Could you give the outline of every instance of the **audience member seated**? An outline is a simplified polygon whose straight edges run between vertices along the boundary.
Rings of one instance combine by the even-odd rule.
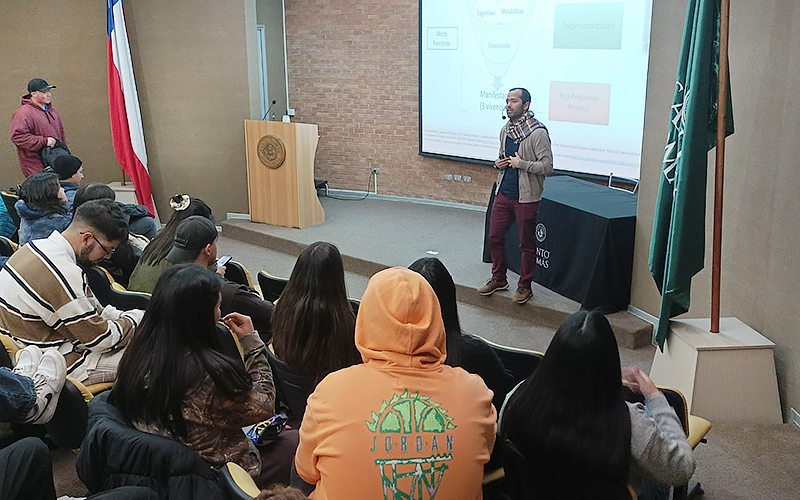
[[[145,316],[120,365],[119,376],[108,399],[139,429],[178,440],[195,450],[215,469],[230,461],[240,464],[263,488],[275,482],[288,483],[291,461],[297,442],[297,431],[285,430],[272,444],[254,447],[241,428],[263,421],[274,414],[275,389],[264,345],[248,316],[232,313],[224,317],[224,322],[238,338],[244,353],[244,363],[223,353],[215,325],[220,318],[221,282],[214,274],[194,263],[172,266],[159,279]]]
[[[135,235],[144,236],[147,240],[151,240],[156,236],[157,231],[154,219],[150,215],[146,206],[134,204],[124,204],[118,201],[117,203],[122,209],[129,227],[129,232]],[[112,188],[105,184],[99,183],[90,183],[77,190],[73,203],[73,210],[82,203],[94,199],[106,199],[116,200],[116,194]]]
[[[481,339],[462,333],[457,309],[456,290],[452,277],[444,265],[437,257],[420,258],[408,268],[421,274],[432,287],[438,298],[442,314],[446,337],[447,356],[445,362],[448,366],[457,366],[481,377],[494,394],[493,403],[496,409],[500,409],[506,395],[513,386],[513,378],[506,370],[496,353]]]
[[[114,381],[118,362],[143,313],[139,310],[120,311],[108,306],[99,315],[93,301],[86,295],[87,287],[81,266],[87,266],[109,255],[119,243],[127,238],[127,228],[121,209],[110,200],[97,200],[83,204],[76,212],[71,224],[61,233],[55,231],[46,239],[32,241],[15,252],[0,271],[0,288],[3,292],[3,299],[0,303],[0,332],[10,336],[20,345],[36,345],[42,348],[57,348],[66,358],[68,374],[84,384]]]
[[[216,268],[218,232],[213,223],[206,217],[197,215],[188,218],[181,222],[176,231],[173,246],[163,262],[170,266],[178,264],[193,263],[209,269]],[[221,310],[223,315],[234,312],[249,316],[265,342],[269,341],[270,324],[273,306],[271,302],[262,299],[257,291],[247,286],[231,282],[223,277],[225,268],[221,267],[216,270],[222,283],[222,297]],[[130,290],[152,293],[159,276],[151,276],[151,283],[140,280],[137,286],[131,285]]]
[[[484,463],[488,462],[495,437],[496,413],[491,401],[493,395],[480,378],[463,370],[445,365],[446,341],[439,303],[433,290],[423,277],[409,269],[393,268],[376,273],[370,280],[362,300],[356,323],[355,342],[365,362],[330,374],[321,381],[309,399],[300,431],[300,441],[295,460],[296,469],[300,479],[315,488],[313,498],[379,499],[388,495],[393,498],[417,498],[420,491],[425,491],[424,497],[440,500],[472,500],[480,498]]]
[[[317,382],[332,372],[361,362],[361,356],[356,348],[354,339],[355,317],[347,296],[342,258],[336,246],[325,242],[317,242],[308,246],[298,257],[287,285],[276,304],[273,319],[273,348],[277,357],[297,373],[314,378]]]
[[[645,480],[671,485],[687,484],[695,465],[691,447],[675,413],[647,375],[634,367],[621,370],[617,345],[613,330],[605,317],[597,312],[579,311],[568,318],[557,331],[540,365],[535,372],[512,391],[501,413],[499,437],[512,442],[532,466],[525,484],[536,485],[537,498],[617,498],[613,492],[624,490],[629,483],[642,498],[655,498],[642,491]],[[623,397],[623,383],[646,398],[646,405],[626,403]]]
[[[139,230],[151,231],[155,235],[155,222],[148,216],[147,208],[139,205],[124,205],[117,202],[123,212],[128,223],[129,233],[127,240],[120,243],[108,258],[100,260],[97,264],[106,269],[113,277],[116,282],[127,288],[129,279],[142,254],[143,250],[149,243],[148,239],[137,234],[131,227],[131,223],[139,226]],[[90,183],[78,189],[73,204],[73,211],[78,209],[84,202],[96,199],[106,199],[115,200],[115,192],[107,185],[100,183]],[[132,207],[143,210],[141,218],[135,219],[126,211],[126,207]]]
[[[23,350],[13,371],[0,366],[0,423],[16,423],[45,424],[52,419],[66,375],[66,364],[62,355],[53,349],[43,352],[33,345]],[[56,493],[54,484],[50,451],[43,441],[36,437],[25,437],[0,450],[0,500],[56,499]],[[157,495],[149,490],[140,488],[126,488],[112,491],[92,499],[156,499]]]
[[[67,200],[64,190],[60,185],[56,174],[43,172],[29,177],[23,183],[20,190],[20,199],[15,203],[15,208],[20,217],[19,244],[23,245],[32,240],[47,238],[54,231],[62,232],[70,223],[71,215],[65,204]]]
[[[9,423],[13,422],[35,424],[45,424],[52,420],[66,376],[66,364],[63,356],[54,349],[48,349],[44,352],[36,346],[29,346],[21,351],[13,371],[6,367],[0,367],[0,422]]]
[[[212,212],[209,206],[201,200],[184,195],[174,195],[170,200],[170,205],[175,212],[167,223],[150,242],[143,251],[138,263],[130,277],[128,288],[139,291],[148,291],[143,288],[144,283],[155,283],[164,271],[174,264],[163,261],[173,246],[174,238],[178,225],[187,218],[194,215],[204,216],[213,222]],[[213,272],[215,268],[209,270]]]
[[[58,175],[60,184],[64,189],[67,198],[66,207],[70,212],[73,208],[73,203],[80,184],[84,178],[82,162],[78,157],[71,155],[62,155],[55,159],[53,163],[52,171]]]

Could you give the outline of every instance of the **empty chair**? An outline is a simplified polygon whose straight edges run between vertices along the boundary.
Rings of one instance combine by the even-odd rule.
[[[288,278],[282,278],[274,276],[264,271],[259,271],[257,278],[262,294],[265,300],[275,303],[278,299],[289,281]]]

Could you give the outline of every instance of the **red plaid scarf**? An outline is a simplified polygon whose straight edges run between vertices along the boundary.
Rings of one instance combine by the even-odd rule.
[[[518,143],[526,138],[535,130],[539,128],[547,128],[540,122],[534,118],[534,113],[529,111],[516,123],[509,121],[505,126],[506,133],[514,142]]]

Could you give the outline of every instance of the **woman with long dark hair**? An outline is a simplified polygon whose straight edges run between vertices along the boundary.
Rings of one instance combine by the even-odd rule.
[[[235,313],[225,316],[224,323],[238,338],[244,354],[244,361],[225,355],[215,326],[220,318],[221,282],[214,274],[194,264],[172,266],[160,278],[143,319],[120,364],[117,379],[109,399],[139,429],[178,440],[194,449],[214,467],[219,468],[229,461],[237,462],[255,478],[261,473],[262,463],[258,453],[253,451],[241,427],[265,420],[274,414],[275,390],[265,348],[249,317]]]
[[[193,198],[186,194],[173,196],[170,200],[170,205],[174,211],[170,219],[144,249],[140,258],[129,278],[128,290],[151,292],[153,285],[166,269],[175,264],[164,260],[174,244],[174,238],[178,225],[187,218],[194,215],[204,216],[213,222],[213,217],[211,209],[206,203],[197,198]]]
[[[70,224],[71,215],[66,206],[67,197],[56,173],[44,172],[29,176],[22,185],[20,191],[20,200],[16,201],[15,208],[20,217],[19,238],[19,244],[23,245],[32,240],[46,238],[55,230],[61,232]]]
[[[275,306],[273,314],[273,347],[276,355],[297,373],[312,377],[318,382],[329,373],[361,362],[361,356],[356,349],[354,340],[355,316],[347,296],[342,258],[336,246],[325,242],[314,242],[299,255],[288,283]]]
[[[432,287],[439,301],[445,329],[447,355],[445,363],[451,366],[459,366],[471,373],[479,375],[494,393],[493,402],[496,408],[500,408],[508,392],[512,388],[513,378],[506,370],[496,353],[482,340],[473,336],[463,334],[458,315],[455,284],[449,272],[441,261],[434,257],[420,258],[408,267],[422,275]]]
[[[627,483],[639,492],[645,479],[672,485],[686,484],[694,471],[692,451],[676,414],[647,375],[635,368],[621,369],[618,349],[613,330],[605,317],[597,312],[579,311],[571,316],[559,327],[541,363],[535,372],[512,392],[500,417],[500,438],[512,442],[531,465],[529,482],[539,498],[615,499],[625,495]],[[645,397],[646,405],[626,403],[623,391],[623,374],[626,386]]]

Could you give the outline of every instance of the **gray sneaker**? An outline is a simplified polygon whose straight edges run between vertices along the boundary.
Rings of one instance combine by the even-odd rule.
[[[36,371],[43,354],[42,350],[38,346],[30,345],[20,351],[13,372],[19,375],[32,378]]]
[[[65,382],[66,372],[66,363],[63,355],[54,349],[49,349],[42,356],[36,371],[32,377],[37,398],[34,414],[28,418],[27,423],[38,424],[45,424],[51,420],[56,409],[59,396]]]

